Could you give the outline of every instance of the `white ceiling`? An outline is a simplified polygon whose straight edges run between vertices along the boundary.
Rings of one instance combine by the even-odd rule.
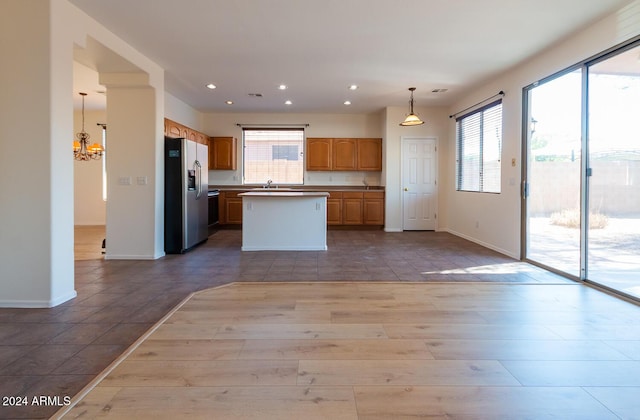
[[[415,86],[416,106],[436,106],[449,104],[482,81],[495,76],[629,2],[624,0],[316,0],[69,0],[165,69],[165,87],[168,92],[201,111],[208,112],[286,112],[365,113],[377,111],[387,106],[408,106],[408,87]],[[204,86],[213,82],[218,88],[211,91]],[[350,84],[358,84],[358,91],[347,90]],[[444,93],[432,93],[433,89],[449,89]],[[262,93],[262,98],[250,97],[249,93]],[[288,90],[278,90],[279,84],[287,84]],[[294,102],[289,107],[283,103],[288,99]],[[235,102],[231,106],[224,104],[227,99]],[[342,105],[348,99],[353,105]]]

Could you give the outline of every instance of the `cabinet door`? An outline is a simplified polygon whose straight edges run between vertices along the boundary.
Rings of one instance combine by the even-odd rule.
[[[350,138],[335,138],[332,143],[332,169],[338,171],[348,171],[357,170],[357,146],[356,139]]]
[[[228,198],[225,200],[225,204],[226,224],[242,224],[242,217],[243,209],[242,198],[237,197],[233,198]]]
[[[363,199],[343,199],[343,224],[348,225],[361,225],[363,222]]]
[[[209,143],[209,138],[206,134],[199,132],[195,132],[196,141],[201,144],[207,145],[208,147]]]
[[[343,192],[343,198],[342,202],[343,212],[343,225],[361,225],[363,222],[363,192]]]
[[[211,137],[209,148],[209,169],[216,170],[236,170],[237,160],[237,140],[233,137]]]
[[[185,137],[189,140],[196,142],[198,141],[198,132],[194,130],[190,129],[187,129],[187,137]]]
[[[363,204],[363,219],[363,223],[367,225],[384,225],[384,199],[364,199]]]
[[[309,171],[327,171],[331,170],[331,139],[327,138],[307,138],[306,147],[307,145],[306,158],[306,169]]]
[[[187,133],[187,128],[178,123],[171,120],[165,118],[165,135],[169,137],[176,138],[188,138]]]
[[[382,171],[382,139],[378,138],[363,138],[357,140],[357,166],[359,171]]]
[[[330,191],[327,200],[327,225],[342,225],[342,192],[336,191]]]

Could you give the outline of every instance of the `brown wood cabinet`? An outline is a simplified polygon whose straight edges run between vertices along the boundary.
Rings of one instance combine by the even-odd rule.
[[[307,171],[382,171],[382,139],[378,138],[307,138],[306,167]]]
[[[330,191],[326,202],[327,220],[327,226],[384,226],[384,191]],[[221,191],[219,197],[219,225],[237,225],[242,225],[242,198],[237,195],[244,191]]]
[[[328,138],[307,138],[306,148],[307,146],[306,159],[306,168],[310,171],[327,171],[331,170],[332,154],[332,139]]]
[[[382,139],[378,138],[363,138],[357,140],[357,170],[362,171],[382,171]]]
[[[343,198],[342,202],[343,212],[343,225],[359,225],[363,224],[363,193],[359,192],[343,192]]]
[[[242,205],[242,198],[237,195],[241,192],[233,191],[221,191],[219,197],[219,225],[238,225],[242,224],[242,214],[243,210]]]
[[[211,137],[209,140],[209,169],[214,170],[236,170],[237,166],[237,139],[233,137]]]
[[[206,134],[192,129],[169,119],[165,118],[164,121],[164,134],[169,137],[176,138],[185,138],[202,144],[209,145],[209,138]]]
[[[363,224],[368,225],[384,225],[384,192],[364,192],[363,197]]]
[[[188,128],[176,122],[169,119],[165,118],[164,123],[164,134],[169,137],[176,138],[188,138]]]
[[[327,198],[327,225],[342,225],[342,203],[343,201],[341,192],[330,192],[330,194]]]
[[[350,138],[337,138],[332,140],[332,170],[337,171],[352,171],[357,170],[358,165],[357,144],[356,139]]]

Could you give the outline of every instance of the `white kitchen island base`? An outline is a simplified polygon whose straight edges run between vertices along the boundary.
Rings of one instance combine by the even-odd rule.
[[[262,191],[257,191],[239,194],[243,200],[242,251],[278,250],[283,251],[304,251],[327,250],[326,198],[329,194],[325,192]]]

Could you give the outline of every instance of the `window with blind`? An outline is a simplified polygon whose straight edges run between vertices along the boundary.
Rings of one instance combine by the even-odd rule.
[[[496,193],[500,193],[501,187],[501,157],[502,135],[502,101],[499,100],[456,119],[457,150],[456,155],[457,170],[456,177],[456,190],[461,191]]]
[[[244,184],[266,184],[269,179],[275,184],[303,184],[304,161],[303,157],[304,145],[304,130],[299,128],[287,129],[245,128],[243,132],[243,141],[244,151],[243,156]]]

